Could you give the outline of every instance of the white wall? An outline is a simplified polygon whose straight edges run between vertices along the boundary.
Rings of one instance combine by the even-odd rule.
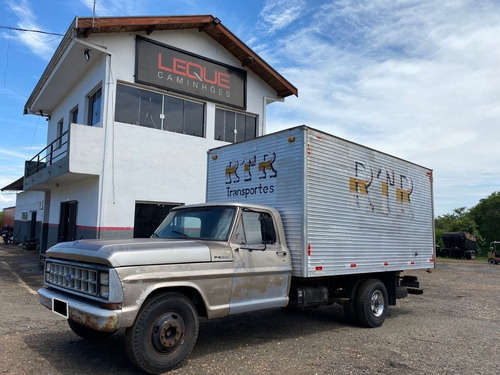
[[[134,83],[136,34],[121,33],[117,34],[92,34],[84,42],[106,47],[106,53],[94,51],[88,69],[53,111],[48,130],[48,144],[56,138],[57,124],[64,117],[64,131],[68,129],[70,111],[78,104],[78,123],[85,124],[87,120],[87,96],[97,85],[102,84],[102,113],[99,132],[92,132],[92,138],[103,150],[101,157],[92,158],[93,151],[85,158],[88,142],[81,139],[81,134],[85,135],[86,129],[76,129],[73,142],[81,142],[75,146],[76,155],[71,154],[70,171],[95,174],[76,183],[62,183],[50,191],[49,223],[58,224],[61,202],[78,200],[77,226],[120,228],[130,228],[134,226],[135,202],[196,203],[205,201],[206,167],[207,150],[226,143],[214,140],[215,103],[205,103],[206,117],[206,137],[198,137],[114,122],[116,85],[118,81]],[[222,47],[205,34],[196,30],[182,31],[154,32],[149,36],[144,33],[140,35],[241,69],[241,63]],[[259,119],[259,134],[262,134],[264,115],[264,97],[276,98],[276,92],[252,72],[247,70],[247,113],[257,115]]]
[[[150,36],[143,32],[136,34],[156,41],[230,65],[247,71],[247,111],[241,111],[258,116],[260,128],[262,130],[263,112],[263,97],[271,97],[279,100],[274,90],[255,74],[249,70],[241,67],[241,62],[211,38],[202,32],[195,30],[185,30],[183,31],[153,32]],[[134,83],[135,63],[135,46],[136,41],[135,34],[120,33],[116,34],[91,35],[88,40],[99,45],[107,44],[107,50],[111,55],[111,76],[115,84],[118,80]],[[207,133],[207,138],[213,138],[215,116],[207,116],[207,129],[212,131]],[[214,112],[216,104],[208,102],[206,107]]]
[[[28,212],[28,220],[31,220],[30,212],[37,211],[37,221],[42,221],[45,202],[44,203],[45,196],[45,192],[29,191],[24,191],[16,194],[16,198],[15,221],[21,221],[23,212]]]
[[[83,73],[77,83],[63,96],[63,100],[56,106],[52,112],[48,125],[47,144],[50,144],[57,136],[57,124],[62,118],[64,123],[63,132],[68,130],[68,126],[70,122],[70,112],[78,105],[78,124],[87,124],[87,114],[88,110],[87,95],[93,91],[98,85],[104,82],[106,69],[106,60],[105,55],[96,53],[93,58],[89,63],[88,70]],[[102,127],[103,123],[101,118],[101,122],[94,126]],[[105,87],[103,87],[103,94],[104,96]]]
[[[81,226],[97,227],[97,207],[99,188],[99,177],[90,177],[71,184],[62,184],[56,187],[51,190],[50,205],[49,223],[58,225],[60,216],[60,206],[61,202],[78,201],[76,225]]]

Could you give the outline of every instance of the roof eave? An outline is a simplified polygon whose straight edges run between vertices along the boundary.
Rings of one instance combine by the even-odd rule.
[[[210,15],[197,15],[193,16],[140,17],[106,17],[95,19],[90,17],[84,18],[75,17],[27,101],[24,107],[24,114],[31,114],[48,115],[48,113],[33,112],[31,109],[44,87],[75,35],[79,37],[87,37],[92,33],[108,32],[109,28],[118,28],[118,33],[120,28],[135,26],[138,30],[145,31],[149,34],[157,30],[161,30],[162,26],[172,26],[177,29],[189,29],[196,28],[204,32],[217,42],[219,33],[226,37],[240,53],[236,54],[229,50],[241,63],[241,64],[254,72],[276,91],[278,97],[283,98],[293,95],[298,96],[298,89],[290,83],[221,23],[219,19]]]
[[[166,30],[167,28],[180,29],[197,29],[204,32],[217,42],[221,43],[219,36],[221,34],[231,42],[232,44],[240,53],[236,54],[225,46],[225,48],[239,60],[243,66],[253,71],[275,89],[279,97],[282,98],[292,95],[298,96],[298,90],[280,74],[228,29],[221,23],[219,19],[211,15],[196,15],[192,16],[138,17],[107,17],[95,19],[91,18],[77,18],[75,27],[77,37],[87,38],[91,33],[122,32],[129,31],[132,27],[134,32],[141,31],[145,31],[149,34],[158,30]],[[263,77],[260,71],[265,71],[266,75]],[[271,78],[273,82],[269,82],[269,78]]]
[[[39,80],[27,101],[24,107],[24,114],[34,114],[47,115],[47,113],[35,113],[30,110],[33,104],[42,90],[48,79],[51,75],[64,53],[73,38],[73,31],[75,27],[78,17],[75,17],[56,50]]]

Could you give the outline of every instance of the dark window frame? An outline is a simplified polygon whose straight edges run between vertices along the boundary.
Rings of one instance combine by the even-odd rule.
[[[117,83],[117,89],[115,111],[115,121],[141,126],[149,127],[182,134],[200,137],[202,138],[206,137],[206,107],[204,103],[137,87],[122,83]],[[142,99],[148,96],[152,98],[156,96],[161,97],[161,101],[160,110],[157,114],[158,126],[149,126],[147,121],[140,121],[144,118],[148,118],[143,113],[143,105],[148,103]],[[125,101],[125,106],[121,106],[120,100]],[[151,117],[149,122],[154,123],[154,118]],[[137,116],[133,115],[133,111],[137,111]]]
[[[78,105],[77,105],[70,111],[70,115],[69,119],[70,123],[77,123],[78,117]]]
[[[58,148],[62,147],[62,135],[64,131],[64,119],[61,119],[61,120],[57,122],[56,135],[57,142],[56,143],[56,147]]]
[[[215,124],[214,139],[226,142],[235,143],[246,141],[257,137],[258,129],[258,116],[230,110],[223,108],[216,108],[215,119]],[[248,130],[252,130],[253,127],[253,132]]]
[[[94,126],[101,122],[102,116],[102,86],[100,86],[89,95],[88,95],[87,99],[88,105],[87,124],[90,126]]]

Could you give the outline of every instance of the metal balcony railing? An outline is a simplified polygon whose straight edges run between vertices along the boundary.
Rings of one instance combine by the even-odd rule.
[[[66,131],[32,158],[31,160],[27,161],[25,169],[25,177],[28,177],[42,170],[48,166],[59,160],[63,158],[67,155],[68,151],[68,142],[69,138],[68,131]]]

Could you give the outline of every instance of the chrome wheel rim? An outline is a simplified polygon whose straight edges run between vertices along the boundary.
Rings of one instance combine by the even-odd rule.
[[[371,310],[372,312],[375,317],[379,317],[383,314],[385,306],[384,296],[383,295],[381,291],[377,290],[372,294],[371,301]]]

